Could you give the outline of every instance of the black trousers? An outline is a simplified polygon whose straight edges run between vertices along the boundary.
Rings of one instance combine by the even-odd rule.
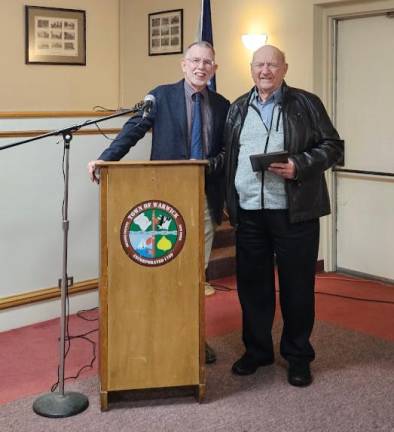
[[[288,361],[310,362],[316,357],[310,340],[314,322],[314,284],[319,242],[319,219],[293,224],[289,222],[287,210],[247,210],[239,209],[239,223],[236,234],[237,283],[243,318],[243,341],[246,349],[246,353],[258,361],[270,360],[274,358],[273,342],[271,333],[275,311],[275,287],[274,264],[276,256],[280,294],[280,304],[283,320],[283,327],[280,345],[280,353]]]

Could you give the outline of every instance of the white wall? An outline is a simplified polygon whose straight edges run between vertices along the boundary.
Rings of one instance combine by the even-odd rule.
[[[62,205],[64,186],[62,166],[63,148],[62,139],[51,137],[2,151],[0,156],[0,195],[2,199],[0,210],[0,297],[5,297],[45,288],[56,287],[58,279],[62,277],[63,232],[62,227]],[[108,144],[107,140],[99,135],[75,135],[72,141],[70,151],[69,214],[68,276],[73,276],[75,282],[96,278],[98,274],[98,187],[89,181],[86,166],[89,160],[95,159]],[[46,302],[37,307],[29,306],[30,313],[26,314],[23,307],[11,311],[20,318],[9,320],[10,311],[0,311],[0,330],[10,329],[11,322],[19,326],[57,316],[56,302]],[[3,120],[3,124],[6,130],[20,129],[31,130],[49,129],[54,130],[77,123],[82,123],[85,119],[47,119]],[[150,134],[127,156],[134,159],[148,159],[150,152]],[[113,128],[120,127],[128,118],[121,117],[101,124],[100,127]],[[0,146],[19,141],[17,139],[0,139]],[[92,296],[85,296],[88,308]]]

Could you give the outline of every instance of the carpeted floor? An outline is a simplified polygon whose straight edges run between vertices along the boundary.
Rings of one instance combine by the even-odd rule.
[[[324,294],[316,294],[316,315],[318,320],[334,324],[347,329],[354,330],[390,341],[394,341],[394,315],[393,311],[394,287],[386,284],[356,279],[335,274],[318,274],[316,281],[316,291]],[[0,333],[0,404],[31,395],[47,392],[55,381],[58,361],[58,351],[57,338],[59,334],[59,319],[43,322],[6,332]],[[241,329],[241,315],[234,276],[213,282],[219,287],[225,287],[231,291],[217,291],[216,295],[207,297],[205,302],[206,314],[206,333],[208,340],[216,336],[220,336]],[[66,377],[75,376],[81,367],[90,363],[93,357],[93,345],[86,340],[73,339],[71,349],[66,361]],[[75,335],[90,332],[97,328],[97,321],[85,321],[75,316],[70,316],[70,334]],[[81,378],[86,378],[97,373],[97,359],[91,369],[87,368],[82,371]],[[97,311],[81,314],[87,319],[97,318]],[[388,303],[354,300],[357,298],[388,301]],[[97,331],[87,335],[91,340],[97,342]],[[276,319],[280,319],[279,307]]]
[[[259,369],[255,375],[247,377],[235,377],[229,372],[232,362],[242,351],[239,331],[210,339],[220,358],[217,364],[207,367],[207,390],[206,401],[200,405],[191,397],[177,397],[161,399],[135,401],[125,393],[117,402],[111,403],[109,412],[101,413],[99,407],[97,376],[83,379],[68,385],[68,390],[80,391],[89,397],[90,406],[84,413],[68,419],[47,419],[34,414],[31,407],[35,398],[31,397],[8,403],[0,406],[0,431],[5,432],[52,432],[63,430],[70,432],[97,432],[113,430],[139,432],[161,431],[228,432],[392,432],[394,428],[394,377],[393,373],[394,343],[318,321],[315,327],[313,341],[319,356],[313,364],[315,380],[312,386],[302,389],[289,386],[286,381],[286,371],[284,362],[278,357],[274,365]],[[276,320],[274,332],[276,342],[280,331],[280,322]]]

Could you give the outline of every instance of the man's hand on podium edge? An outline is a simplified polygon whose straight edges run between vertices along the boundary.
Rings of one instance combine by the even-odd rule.
[[[87,166],[90,180],[95,183],[99,184],[100,178],[99,174],[99,170],[101,170],[95,165],[99,162],[104,162],[101,160],[93,160],[95,161],[90,161]]]

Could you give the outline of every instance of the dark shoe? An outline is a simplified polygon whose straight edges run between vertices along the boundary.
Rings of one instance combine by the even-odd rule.
[[[254,374],[260,366],[266,366],[270,365],[274,363],[274,359],[269,359],[262,361],[257,361],[245,353],[241,358],[234,363],[232,367],[232,371],[234,374],[242,376]]]
[[[288,381],[291,385],[299,387],[304,387],[309,386],[312,382],[312,375],[310,369],[309,363],[304,363],[290,362],[288,370]]]
[[[206,343],[205,344],[205,363],[207,364],[211,364],[215,362],[216,362],[216,355],[213,349]]]

